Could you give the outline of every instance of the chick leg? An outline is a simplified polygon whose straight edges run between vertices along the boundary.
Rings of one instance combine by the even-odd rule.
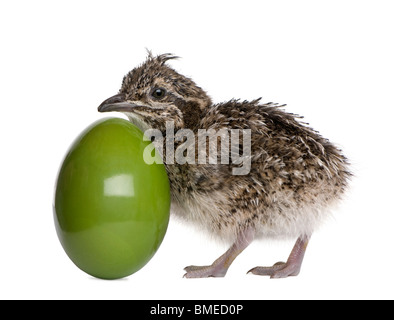
[[[272,278],[284,278],[290,276],[296,276],[299,274],[304,256],[308,242],[310,237],[299,237],[296,242],[294,246],[286,263],[282,262],[278,262],[271,267],[256,267],[247,272],[257,275],[266,275]]]
[[[189,266],[183,269],[187,272],[183,277],[190,278],[219,277],[224,277],[227,271],[231,264],[238,255],[253,241],[254,235],[254,230],[249,228],[243,232],[238,235],[235,242],[224,254],[214,261],[212,265],[206,266]]]

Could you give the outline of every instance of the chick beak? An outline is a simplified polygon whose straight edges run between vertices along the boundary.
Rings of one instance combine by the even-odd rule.
[[[109,98],[102,102],[98,108],[98,111],[101,112],[120,111],[118,112],[130,112],[134,111],[132,109],[138,105],[125,101],[125,95],[121,93],[113,96]]]

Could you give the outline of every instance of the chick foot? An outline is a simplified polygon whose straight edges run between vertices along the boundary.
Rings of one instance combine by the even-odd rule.
[[[242,232],[238,235],[236,240],[234,244],[221,256],[211,265],[205,266],[189,266],[183,269],[186,271],[185,278],[194,278],[217,277],[223,277],[226,275],[227,271],[231,264],[238,255],[253,241],[254,235],[254,230],[250,229],[250,228]]]
[[[300,270],[299,266],[288,264],[283,262],[279,262],[270,267],[256,267],[248,271],[248,273],[251,273],[257,275],[265,276],[269,276],[272,278],[285,278],[289,276],[296,276],[299,274]]]
[[[286,263],[282,262],[279,262],[270,267],[256,267],[248,271],[248,272],[256,275],[269,276],[272,278],[285,278],[291,276],[296,276],[299,274],[304,256],[309,239],[309,237],[299,237]]]
[[[196,278],[217,277],[224,277],[226,273],[228,268],[227,268],[222,265],[218,264],[214,264],[207,266],[189,266],[184,268],[184,269],[187,273],[183,276],[186,278]]]

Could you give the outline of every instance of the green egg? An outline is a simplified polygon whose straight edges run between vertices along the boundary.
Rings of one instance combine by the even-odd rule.
[[[107,118],[95,122],[83,131],[72,144],[62,164],[57,178],[53,208],[55,224],[58,237],[69,258],[81,269],[92,276],[104,279],[117,279],[131,275],[143,267],[152,257],[158,249],[165,235],[169,221],[170,203],[170,186],[164,165],[157,159],[159,163],[147,164],[143,158],[143,151],[151,142],[143,140],[143,133],[134,125],[128,121],[118,118]]]

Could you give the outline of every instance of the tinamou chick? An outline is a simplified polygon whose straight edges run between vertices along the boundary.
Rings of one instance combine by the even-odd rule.
[[[200,226],[215,236],[232,244],[228,250],[210,265],[185,267],[185,278],[224,277],[233,260],[256,238],[292,238],[297,240],[286,262],[279,262],[269,267],[255,267],[248,272],[258,275],[267,275],[273,278],[282,278],[299,274],[308,242],[313,232],[329,215],[329,211],[342,197],[347,188],[350,175],[348,161],[339,149],[300,120],[298,116],[285,112],[282,106],[271,103],[260,103],[260,99],[249,101],[232,100],[214,105],[209,96],[189,78],[182,75],[167,65],[167,60],[178,58],[170,54],[155,56],[149,53],[146,62],[130,71],[124,78],[119,93],[103,102],[98,108],[99,112],[117,111],[122,112],[134,123],[142,129],[153,128],[161,131],[165,138],[167,122],[173,123],[174,130],[189,129],[197,135],[199,129],[250,130],[250,168],[246,174],[235,174],[233,169],[241,167],[238,161],[203,163],[197,161],[180,164],[176,162],[171,164],[164,161],[171,187],[171,209],[172,213]],[[240,136],[238,150],[243,147],[244,140]]]

